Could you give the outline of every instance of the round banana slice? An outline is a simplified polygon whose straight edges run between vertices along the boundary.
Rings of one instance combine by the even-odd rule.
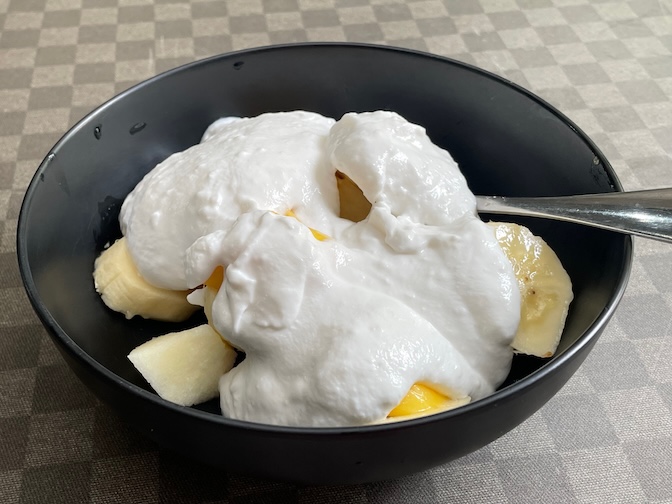
[[[96,291],[101,295],[103,301],[110,309],[122,313],[129,319],[136,315],[150,319],[173,322],[180,322],[190,317],[198,308],[187,301],[188,291],[179,291],[163,289],[150,284],[141,276],[130,255],[125,237],[122,237],[100,255],[95,261],[93,277]]]
[[[532,234],[526,227],[512,223],[490,222],[498,242],[512,264],[518,283],[521,295],[521,317],[520,324],[512,345],[516,352],[542,357],[550,357],[555,353],[561,337],[570,303],[573,298],[571,281],[556,254],[543,239]]]

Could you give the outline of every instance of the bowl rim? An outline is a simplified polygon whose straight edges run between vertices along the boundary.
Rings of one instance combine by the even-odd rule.
[[[615,191],[623,191],[622,185],[609,161],[589,137],[569,118],[545,100],[514,82],[474,65],[443,56],[407,48],[366,43],[330,42],[304,42],[261,46],[223,53],[198,60],[170,69],[138,83],[116,95],[95,108],[75,124],[55,143],[38,167],[28,186],[20,210],[16,235],[17,257],[22,282],[32,307],[52,338],[58,338],[62,349],[114,386],[123,388],[141,399],[149,400],[154,406],[231,428],[281,435],[338,436],[416,428],[429,423],[441,422],[485,408],[506,399],[531,385],[555,373],[598,336],[607,324],[624,294],[631,271],[633,259],[633,238],[629,235],[623,235],[624,246],[620,277],[615,290],[605,308],[580,337],[562,353],[530,374],[484,398],[452,410],[410,419],[370,425],[335,427],[303,427],[285,426],[232,419],[213,413],[172,403],[151,392],[124,379],[97,361],[72,340],[56,321],[41,300],[32,276],[27,253],[27,214],[39,182],[60,147],[90,122],[92,117],[101,113],[137,90],[178,73],[204,65],[209,65],[221,60],[234,60],[238,57],[265,52],[322,48],[327,50],[348,49],[363,49],[404,54],[456,66],[495,81],[516,91],[535,102],[567,124],[591,149],[601,161]]]

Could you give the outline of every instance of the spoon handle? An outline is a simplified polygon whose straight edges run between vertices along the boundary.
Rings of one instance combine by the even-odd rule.
[[[557,197],[520,198],[476,196],[478,212],[486,213],[541,217],[577,223],[666,242],[672,243],[672,188],[665,188],[639,191],[593,194]]]

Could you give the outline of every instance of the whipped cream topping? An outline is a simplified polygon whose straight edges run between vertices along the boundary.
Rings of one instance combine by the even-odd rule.
[[[216,121],[206,132],[202,143],[165,161],[143,179],[124,204],[120,221],[141,274],[150,282],[170,288],[194,288],[203,283],[217,266],[225,266],[225,279],[212,304],[212,323],[228,342],[247,353],[244,361],[220,379],[221,408],[225,416],[256,422],[306,426],[362,425],[384,419],[416,382],[425,383],[452,398],[481,398],[493,392],[508,374],[512,355],[510,344],[519,322],[520,296],[511,265],[497,243],[492,230],[477,217],[474,197],[451,155],[431,143],[423,129],[390,112],[347,114],[337,122],[311,113],[295,112]],[[350,176],[373,204],[369,216],[358,224],[338,218],[337,169]],[[309,226],[330,236],[329,240],[317,241]],[[284,215],[291,208],[298,218]]]

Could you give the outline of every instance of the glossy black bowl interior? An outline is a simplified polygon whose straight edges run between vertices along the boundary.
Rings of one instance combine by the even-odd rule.
[[[365,428],[319,429],[282,428],[227,420],[218,415],[216,400],[198,408],[180,408],[157,398],[125,356],[130,350],[153,336],[177,329],[175,325],[135,319],[128,321],[105,307],[94,290],[91,276],[94,259],[106,244],[120,235],[117,219],[122,200],[142,176],[170,154],[197,143],[208,124],[223,116],[252,116],[264,112],[303,109],[338,118],[347,111],[393,110],[426,128],[433,141],[452,152],[475,194],[520,196],[563,195],[621,190],[613,171],[599,150],[560,113],[520,88],[484,72],[450,60],[410,51],[370,46],[317,44],[264,48],[225,55],[182,67],[139,85],[100,107],[65,135],[44,160],[28,190],[19,221],[18,250],[21,273],[34,308],[73,370],[99,397],[112,405],[124,419],[163,445],[201,461],[260,476],[308,482],[352,482],[390,478],[417,471],[463,455],[494,440],[530,416],[560,388],[581,363],[606,324],[622,294],[630,268],[631,238],[567,223],[518,219],[553,246],[572,278],[575,296],[558,354],[551,361],[517,356],[508,381],[495,395],[458,410],[415,421]]]

